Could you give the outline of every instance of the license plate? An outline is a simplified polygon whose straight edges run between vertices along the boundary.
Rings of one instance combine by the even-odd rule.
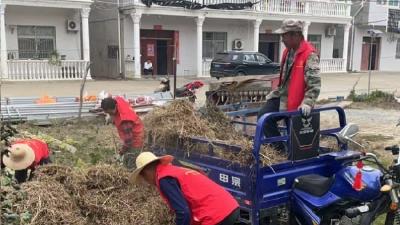
[[[220,68],[222,66],[218,64],[213,65],[216,67],[214,68]]]

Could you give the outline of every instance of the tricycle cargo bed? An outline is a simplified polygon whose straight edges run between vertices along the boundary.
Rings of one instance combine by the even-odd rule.
[[[308,174],[317,174],[328,177],[333,175],[342,161],[336,159],[345,155],[351,155],[358,156],[359,152],[346,151],[323,154],[314,158],[298,161],[287,161],[259,168],[260,177],[256,179],[255,164],[247,165],[242,165],[225,160],[217,157],[193,152],[189,153],[180,150],[172,149],[153,149],[157,154],[169,154],[175,156],[175,164],[203,172],[214,181],[224,187],[232,193],[238,201],[242,208],[251,209],[256,187],[262,191],[260,196],[259,203],[262,209],[280,205],[288,201],[294,180],[297,177]]]

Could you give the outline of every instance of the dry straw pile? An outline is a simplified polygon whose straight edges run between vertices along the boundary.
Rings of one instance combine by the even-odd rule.
[[[129,172],[119,167],[109,166],[100,166],[92,167],[79,171],[63,166],[52,165],[42,167],[38,170],[34,181],[25,183],[21,187],[26,193],[26,198],[16,205],[18,213],[22,213],[27,211],[32,214],[31,225],[41,225],[50,224],[59,225],[63,224],[76,225],[146,225],[151,224],[170,225],[174,224],[173,218],[166,206],[162,201],[158,194],[154,189],[139,187],[133,185],[129,183]]]
[[[253,141],[243,135],[234,129],[229,119],[223,112],[212,106],[206,107],[202,113],[195,110],[192,104],[186,101],[175,101],[167,106],[158,108],[145,116],[144,120],[145,126],[149,133],[153,143],[161,147],[167,148],[176,147],[178,142],[182,143],[183,149],[188,152],[193,151],[204,153],[208,150],[207,146],[194,145],[190,141],[190,137],[201,137],[209,139],[210,141],[215,140],[228,144],[240,147],[241,151],[236,153],[218,148],[214,151],[218,156],[230,161],[238,163],[242,165],[248,165],[254,163],[252,153],[253,145]],[[285,161],[287,156],[279,154],[268,146],[262,146],[261,152],[263,165],[271,165],[275,163]]]

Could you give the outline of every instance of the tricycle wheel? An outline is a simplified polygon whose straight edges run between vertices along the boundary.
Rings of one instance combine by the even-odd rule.
[[[358,216],[357,217],[350,219],[349,217],[345,216],[341,216],[337,215],[338,216],[333,216],[329,218],[322,221],[321,224],[322,225],[361,225],[360,222],[360,218],[362,217]],[[363,223],[362,225],[364,225]],[[365,225],[367,225],[366,223]]]
[[[399,225],[400,223],[400,210],[398,210],[394,212],[392,211],[391,211],[386,214],[385,225]]]

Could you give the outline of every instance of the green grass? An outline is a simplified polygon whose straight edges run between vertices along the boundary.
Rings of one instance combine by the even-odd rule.
[[[116,128],[112,125],[104,125],[104,121],[97,119],[90,119],[81,121],[76,120],[58,121],[53,121],[53,125],[46,127],[39,127],[29,123],[18,125],[19,130],[23,130],[33,134],[43,133],[75,147],[77,151],[73,153],[58,148],[53,146],[50,146],[52,153],[51,160],[56,163],[69,166],[78,167],[85,165],[95,165],[95,164],[111,162],[116,151],[120,146],[120,140],[116,132]]]
[[[374,107],[386,109],[400,109],[400,105],[394,97],[394,94],[377,90],[372,91],[369,95],[366,93],[360,94],[356,94],[354,88],[346,99],[353,102],[354,103],[350,106],[353,108],[357,108]]]

